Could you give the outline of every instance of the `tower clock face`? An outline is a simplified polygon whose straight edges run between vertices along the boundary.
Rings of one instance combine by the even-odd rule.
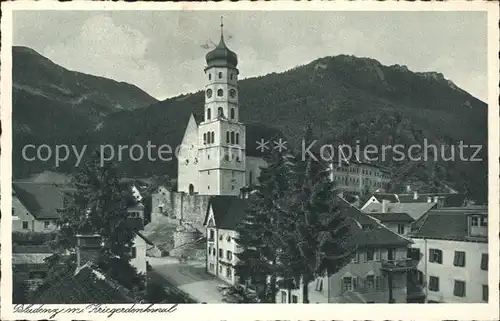
[[[211,89],[208,89],[206,92],[207,98],[211,98],[213,93]]]
[[[236,96],[236,90],[235,89],[231,89],[229,92],[230,97],[233,98]]]

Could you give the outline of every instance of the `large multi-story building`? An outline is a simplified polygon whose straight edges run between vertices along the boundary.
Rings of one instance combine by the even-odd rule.
[[[443,208],[431,210],[414,223],[414,230],[410,235],[414,242],[412,246],[418,253],[420,259],[416,273],[416,277],[424,289],[428,302],[439,303],[479,303],[488,301],[488,210],[486,206],[469,206],[456,208]]]
[[[330,164],[331,174],[331,178],[340,190],[360,196],[368,192],[372,193],[378,190],[385,190],[390,182],[390,174],[388,170],[377,165],[369,163],[356,161],[350,161],[348,162],[334,162]]]

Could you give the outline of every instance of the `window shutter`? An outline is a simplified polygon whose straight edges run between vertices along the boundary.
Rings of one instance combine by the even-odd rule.
[[[487,271],[488,269],[488,254],[482,254],[481,263],[481,270],[483,270]]]

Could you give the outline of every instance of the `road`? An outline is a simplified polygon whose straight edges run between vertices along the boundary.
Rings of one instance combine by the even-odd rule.
[[[157,258],[148,257],[148,261],[151,265],[154,272],[159,276],[163,278],[170,284],[176,287],[187,294],[198,302],[215,303],[222,303],[222,296],[217,287],[220,285],[227,285],[222,281],[211,275],[205,272],[205,262],[193,261],[189,261],[185,263],[179,263],[177,259],[171,257]]]

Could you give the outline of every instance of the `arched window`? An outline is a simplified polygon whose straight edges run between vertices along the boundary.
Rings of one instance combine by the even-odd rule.
[[[230,79],[233,80],[233,73],[230,74]]]
[[[210,81],[211,79],[211,74],[209,72],[208,77]]]
[[[253,173],[250,169],[249,174],[249,185],[252,186],[253,184]]]
[[[234,108],[231,108],[230,115],[231,119],[234,119],[235,117],[235,112]]]
[[[190,184],[189,187],[189,193],[190,195],[194,194],[194,188],[193,184]]]
[[[209,107],[207,110],[207,119],[210,120],[211,118],[211,110]]]
[[[207,134],[206,132],[207,138],[207,144],[210,144],[211,142],[211,137],[209,131]]]
[[[222,72],[219,72],[218,75],[219,79],[223,78],[222,77]]]
[[[234,144],[235,142],[235,133],[233,132],[231,132],[231,144]]]
[[[236,138],[235,136],[236,140],[236,143],[238,146],[239,142],[239,133],[236,133]]]
[[[218,89],[217,92],[217,96],[222,97],[223,95],[223,89]]]
[[[205,132],[203,135],[203,144],[207,144],[207,135]]]
[[[219,117],[224,116],[223,109],[222,107],[218,107],[218,115]]]
[[[226,143],[229,144],[230,142],[230,134],[228,130],[226,133]]]
[[[211,135],[211,141],[212,143],[215,142],[215,134],[212,130]]]

